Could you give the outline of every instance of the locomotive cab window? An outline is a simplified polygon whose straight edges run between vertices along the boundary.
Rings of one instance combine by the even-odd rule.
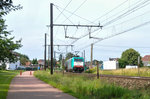
[[[83,62],[83,59],[74,59],[74,61],[79,62]]]

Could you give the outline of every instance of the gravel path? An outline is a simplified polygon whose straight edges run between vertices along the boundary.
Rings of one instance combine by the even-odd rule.
[[[16,76],[12,81],[10,85],[10,90],[9,88],[7,99],[76,99],[76,98],[61,91],[55,88],[54,88],[51,86],[36,78],[32,75],[30,75],[30,71],[27,71],[25,72],[21,75]],[[33,75],[33,72],[32,73]]]

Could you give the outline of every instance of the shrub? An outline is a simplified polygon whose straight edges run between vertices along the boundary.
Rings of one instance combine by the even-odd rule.
[[[5,70],[6,69],[6,65],[5,64],[1,64],[3,65],[0,65],[0,70]]]
[[[27,72],[28,71],[32,70],[32,68],[30,67],[26,67]]]
[[[17,70],[25,70],[25,68],[18,67]]]
[[[86,73],[92,73],[96,72],[96,68],[91,68],[93,69],[89,69],[84,72]]]

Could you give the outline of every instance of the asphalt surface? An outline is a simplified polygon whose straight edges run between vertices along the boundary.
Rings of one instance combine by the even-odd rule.
[[[76,99],[76,98],[72,96],[62,92],[62,91],[52,87],[53,86],[51,86],[36,78],[32,75],[30,75],[31,72],[29,71],[24,72],[22,75],[17,75],[12,81],[10,85],[10,90],[9,88],[7,99]],[[33,75],[33,72],[32,73]]]

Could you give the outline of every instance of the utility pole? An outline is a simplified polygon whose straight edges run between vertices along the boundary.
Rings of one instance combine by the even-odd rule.
[[[93,59],[93,42],[91,45],[91,67],[92,69]]]
[[[44,69],[46,72],[46,47],[47,43],[46,45],[47,41],[47,34],[45,32],[45,45],[44,58]]]
[[[64,76],[64,70],[65,66],[64,68],[65,60],[63,56],[62,60],[62,64],[63,74]]]
[[[84,63],[84,70],[86,70],[86,66],[85,68],[86,65],[85,56],[85,50],[83,51]]]
[[[54,51],[54,71],[56,67],[56,51]]]
[[[84,62],[85,60],[85,49],[83,52]]]
[[[53,5],[54,4],[50,3],[50,37],[51,51],[51,75],[53,75]]]
[[[138,56],[138,76],[140,76],[140,70],[139,72],[140,64],[140,56]]]
[[[48,68],[51,68],[49,66],[50,66],[49,62],[50,63],[49,59],[50,57],[50,53],[49,49],[50,51],[50,46],[48,46],[48,64]]]

